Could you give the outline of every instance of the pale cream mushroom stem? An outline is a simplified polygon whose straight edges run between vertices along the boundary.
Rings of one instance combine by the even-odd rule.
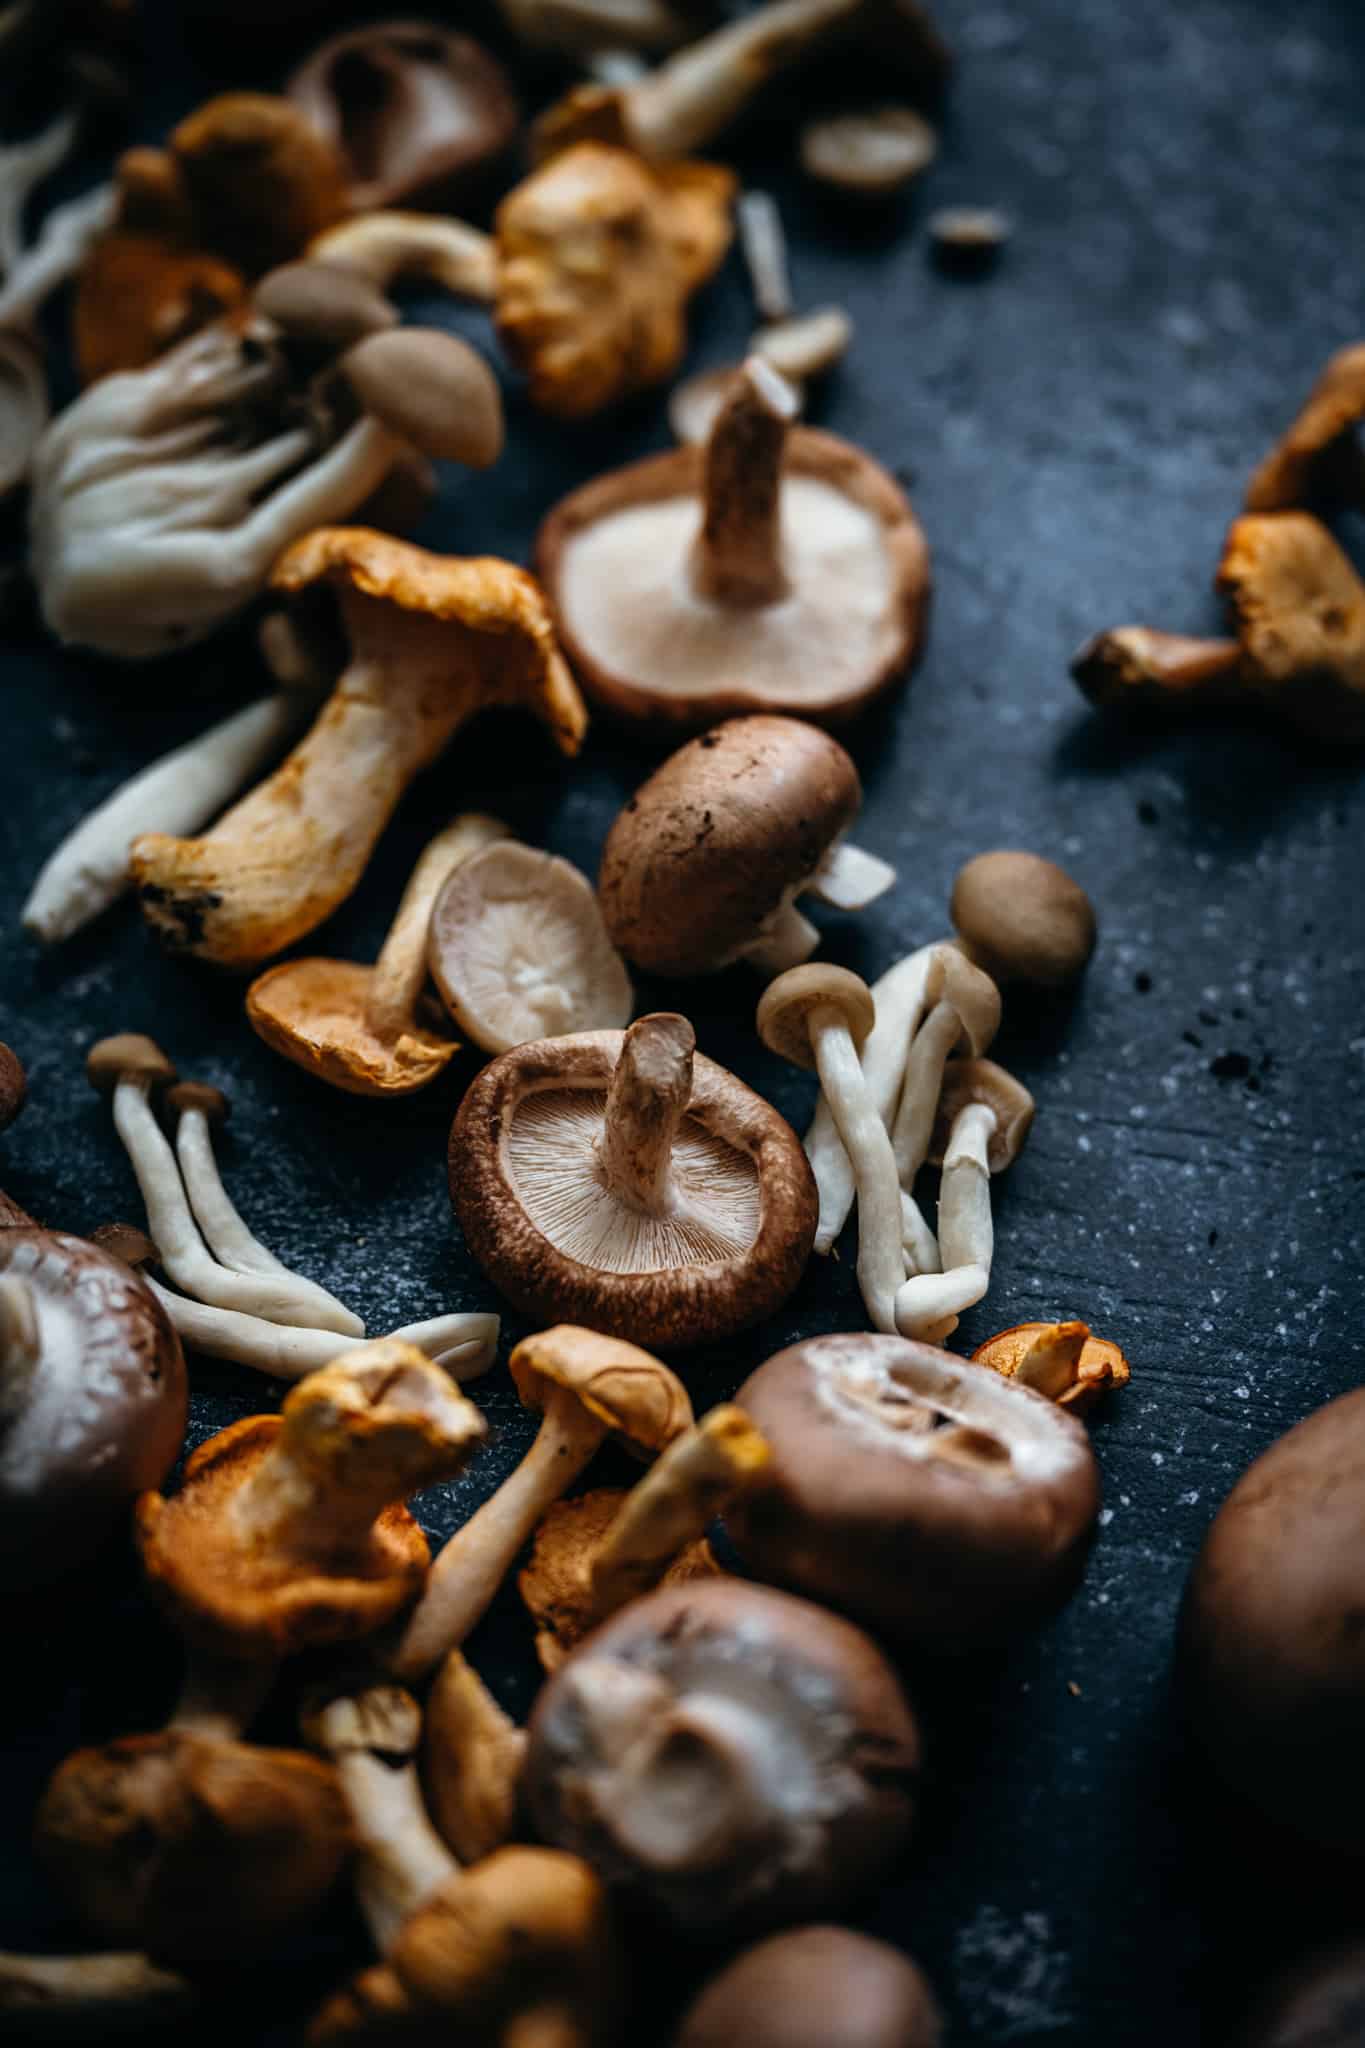
[[[401,279],[416,279],[439,286],[454,295],[490,304],[497,296],[498,274],[496,247],[492,237],[465,222],[443,216],[398,210],[378,210],[356,216],[322,232],[308,247],[308,260],[340,265],[359,272],[382,290]]]
[[[739,236],[756,308],[765,322],[778,322],[790,318],[795,310],[787,259],[786,240],[778,204],[770,192],[752,189],[741,194],[736,209]]]
[[[902,1336],[938,1343],[955,1328],[960,1314],[983,1298],[989,1285],[994,1246],[988,1149],[999,1119],[987,1104],[971,1103],[954,1120],[943,1164],[938,1217],[942,1272],[909,1276],[896,1296],[896,1325]]]
[[[427,944],[432,911],[446,881],[457,868],[487,846],[507,837],[507,829],[499,820],[478,812],[460,815],[426,846],[412,873],[369,980],[365,1006],[365,1023],[370,1032],[380,1041],[392,1041],[411,1028],[417,1004],[428,977]]]
[[[626,1032],[607,1094],[602,1135],[598,1145],[598,1161],[607,1186],[624,1202],[647,1215],[663,1216],[677,1205],[671,1165],[674,1143],[692,1093],[695,1035],[689,1021],[674,1013],[659,1013],[639,1021]]]
[[[284,1326],[247,1314],[197,1303],[165,1287],[150,1274],[143,1278],[164,1307],[185,1345],[205,1355],[242,1364],[277,1379],[298,1380],[319,1369],[366,1339],[305,1327]],[[500,1317],[483,1312],[457,1312],[400,1327],[387,1335],[413,1344],[453,1379],[462,1383],[484,1374],[495,1360]]]
[[[892,1140],[901,1186],[909,1193],[928,1153],[949,1056],[964,1042],[973,1056],[981,1054],[994,1037],[1000,1021],[1000,999],[995,984],[952,946],[936,947],[924,996],[930,1007],[909,1045],[901,1094],[892,1129]]]

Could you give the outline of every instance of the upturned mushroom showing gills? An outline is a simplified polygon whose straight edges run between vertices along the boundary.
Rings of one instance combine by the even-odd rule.
[[[695,1052],[693,1027],[681,1016],[663,1012],[637,1021],[627,1032],[593,1032],[527,1043],[491,1062],[467,1091],[450,1133],[450,1197],[470,1250],[496,1285],[528,1317],[566,1319],[671,1352],[718,1341],[772,1314],[795,1288],[807,1260],[815,1226],[816,1197],[801,1145],[781,1115],[729,1072]]]
[[[923,641],[930,578],[927,542],[904,495],[887,471],[850,442],[792,424],[797,407],[790,386],[756,355],[739,372],[704,447],[682,447],[601,477],[564,499],[540,528],[536,563],[554,607],[566,652],[587,693],[615,716],[649,727],[693,727],[754,710],[784,711],[825,723],[851,718],[906,674]]]
[[[940,2048],[944,2027],[932,1990],[920,1969],[897,1948],[846,1928],[818,1924],[775,1935],[748,1949],[710,1981],[689,2008],[671,2048],[821,2048]]]
[[[576,754],[586,728],[586,712],[558,648],[542,594],[526,573],[499,559],[441,557],[366,529],[322,528],[290,549],[274,569],[273,586],[291,594],[318,588],[334,593],[351,652],[349,663],[314,726],[275,773],[198,840],[145,835],[133,847],[132,866],[148,921],[172,947],[229,966],[248,967],[280,951],[321,922],[352,892],[407,785],[439,756],[461,726],[480,711],[498,706],[525,709],[544,722],[562,753]]]
[[[733,1935],[837,1910],[876,1882],[903,1846],[913,1822],[920,1756],[917,1727],[891,1668],[868,1636],[820,1607],[758,1586],[721,1580],[660,1590],[630,1605],[582,1643],[541,1691],[530,1723],[525,1792],[540,1837],[585,1857],[606,1880],[684,1931]]]
[[[1080,1414],[1088,1412],[1107,1391],[1126,1385],[1131,1377],[1131,1366],[1117,1342],[1093,1335],[1086,1323],[1075,1320],[1059,1323],[1026,1322],[1007,1329],[986,1340],[971,1354],[972,1360],[1037,1391]]]
[[[734,1510],[727,1525],[745,1564],[759,1576],[835,1607],[900,1642],[934,1652],[963,1652],[995,1645],[1026,1626],[1067,1595],[1079,1576],[1100,1504],[1099,1473],[1085,1427],[1044,1396],[924,1344],[882,1335],[854,1334],[812,1338],[770,1358],[742,1387],[737,1398],[771,1445],[771,1484]]]
[[[838,741],[801,720],[764,715],[730,720],[680,747],[630,798],[609,831],[599,868],[599,894],[610,937],[624,955],[647,973],[676,977],[715,972],[741,959],[772,975],[806,960],[819,943],[819,932],[794,906],[801,893],[847,909],[863,908],[895,883],[895,869],[844,839],[856,818],[862,794],[856,766]]]

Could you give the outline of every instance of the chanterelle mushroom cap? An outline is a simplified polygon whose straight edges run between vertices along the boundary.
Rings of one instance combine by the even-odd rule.
[[[686,2013],[672,2048],[815,2048],[926,2048],[941,2048],[942,2022],[930,1985],[913,1961],[891,1945],[846,1928],[816,1924],[775,1935],[746,1950],[709,1982]]]
[[[690,1406],[676,1377],[641,1348],[590,1329],[562,1325],[523,1340],[509,1357],[509,1370],[523,1405],[536,1411],[544,1408],[549,1387],[565,1388],[607,1428],[651,1454],[660,1450],[692,1422]]]
[[[665,1589],[633,1603],[583,1642],[542,1690],[530,1723],[525,1789],[533,1819],[544,1838],[584,1855],[605,1878],[683,1928],[733,1932],[831,1910],[875,1882],[904,1844],[912,1822],[920,1751],[917,1728],[892,1670],[868,1636],[813,1604],[738,1581],[719,1580]]]
[[[1127,1384],[1132,1375],[1130,1366],[1118,1343],[1094,1336],[1083,1321],[1059,1323],[1025,1322],[1003,1330],[979,1345],[971,1355],[973,1363],[985,1365],[1006,1377],[1014,1378],[1079,1413],[1087,1412],[1107,1389]]]
[[[1215,581],[1235,614],[1248,688],[1297,726],[1318,739],[1354,741],[1365,739],[1365,585],[1326,527],[1307,512],[1241,516],[1230,528]]]
[[[996,1122],[988,1141],[988,1162],[991,1175],[1000,1172],[1012,1164],[1021,1149],[1033,1121],[1036,1105],[1030,1092],[1006,1070],[990,1059],[950,1059],[945,1067],[927,1158],[929,1164],[942,1165],[956,1117],[972,1103],[982,1104],[994,1111]]]
[[[295,1386],[279,1414],[245,1418],[207,1441],[190,1457],[177,1495],[145,1494],[137,1505],[137,1535],[145,1572],[189,1639],[229,1656],[277,1655],[364,1635],[393,1619],[417,1595],[430,1562],[426,1539],[402,1503],[405,1495],[459,1470],[484,1434],[483,1419],[446,1376],[410,1344],[390,1338],[358,1347]]]
[[[862,792],[855,764],[837,741],[801,720],[766,715],[734,719],[682,746],[634,793],[613,824],[603,849],[597,887],[604,917],[615,946],[644,971],[674,977],[721,970],[761,940],[857,815]]]
[[[784,711],[825,723],[850,718],[906,674],[923,641],[929,586],[928,545],[902,490],[862,449],[828,434],[791,425],[796,409],[790,387],[759,357],[750,358],[719,411],[705,447],[684,446],[605,475],[574,492],[550,513],[536,540],[536,564],[555,610],[563,644],[585,691],[615,715],[652,726],[694,726],[752,711]]]
[[[732,1334],[773,1312],[796,1286],[813,1242],[817,1203],[810,1169],[796,1136],[776,1111],[724,1069],[693,1051],[695,1036],[684,1018],[662,1015],[639,1020],[628,1032],[594,1032],[530,1042],[489,1063],[466,1094],[452,1128],[449,1152],[450,1196],[470,1249],[500,1290],[527,1315],[588,1325],[665,1351],[688,1348]]]
[[[957,872],[951,893],[950,914],[967,956],[998,984],[1021,983],[1048,990],[1075,982],[1087,965],[1096,943],[1096,913],[1085,890],[1057,864],[1029,851],[1003,850],[978,854]]]
[[[1300,507],[1320,496],[1339,494],[1359,500],[1362,482],[1358,458],[1347,437],[1365,416],[1365,344],[1358,343],[1337,352],[1329,359],[1297,416],[1276,445],[1258,466],[1247,487],[1243,508],[1249,513],[1271,513]]]
[[[536,1630],[536,1652],[545,1671],[554,1672],[591,1627],[591,1561],[594,1552],[616,1522],[630,1495],[625,1488],[599,1488],[558,1501],[540,1521],[527,1565],[518,1574],[518,1591]],[[722,1575],[722,1570],[706,1537],[682,1547],[656,1581],[665,1586]]]
[[[1042,1396],[922,1343],[880,1334],[816,1337],[771,1357],[742,1387],[737,1398],[770,1442],[773,1458],[771,1484],[732,1513],[728,1525],[743,1558],[760,1575],[828,1603],[895,1637],[931,1650],[958,1651],[996,1643],[1067,1593],[1079,1573],[1099,1506],[1099,1473],[1083,1426]]]

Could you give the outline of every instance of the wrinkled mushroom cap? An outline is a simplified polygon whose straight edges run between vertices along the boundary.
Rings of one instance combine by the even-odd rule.
[[[373,1097],[400,1095],[425,1087],[443,1071],[458,1050],[458,1041],[413,1023],[392,1039],[375,1032],[366,1015],[374,969],[363,965],[318,956],[287,961],[266,971],[251,984],[246,999],[247,1018],[258,1036],[274,1050],[319,1079],[348,1093]]]
[[[730,1512],[727,1525],[747,1565],[761,1576],[828,1603],[899,1639],[938,1651],[960,1651],[1000,1641],[1067,1593],[1079,1573],[1099,1506],[1099,1474],[1084,1427],[1043,1396],[922,1343],[883,1334],[821,1336],[778,1353],[748,1380],[736,1398],[769,1440],[773,1455],[771,1485]]]
[[[640,968],[659,975],[689,976],[721,969],[756,940],[857,816],[862,792],[855,764],[840,743],[803,721],[773,715],[730,720],[680,747],[630,798],[607,834],[597,884],[604,917],[614,944]]]
[[[503,446],[503,419],[500,390],[491,370],[478,352],[455,336],[432,328],[394,328],[386,332],[372,332],[349,348],[337,368],[364,410],[404,441],[432,457],[457,462],[480,470],[496,462]]]
[[[468,1089],[452,1127],[449,1151],[450,1196],[470,1250],[502,1293],[529,1317],[570,1321],[671,1351],[719,1340],[773,1312],[795,1287],[810,1252],[818,1205],[809,1166],[798,1140],[779,1113],[722,1067],[697,1054],[693,1062],[691,1096],[675,1142],[671,1166],[682,1201],[676,1215],[654,1218],[628,1207],[606,1189],[594,1153],[603,1131],[607,1091],[622,1050],[623,1032],[593,1032],[527,1043],[491,1062]]]
[[[814,962],[788,970],[768,985],[759,1001],[756,1017],[757,1034],[768,1048],[797,1066],[814,1069],[818,1061],[812,1022],[816,1012],[832,1010],[838,1014],[851,1036],[855,1049],[860,1049],[876,1022],[875,998],[865,982],[853,972],[828,963]]]
[[[604,1426],[647,1452],[658,1452],[693,1423],[692,1405],[684,1387],[668,1367],[640,1347],[589,1329],[560,1325],[522,1340],[509,1356],[509,1370],[523,1405],[536,1410],[543,1409],[550,1386],[565,1389]]]
[[[169,147],[182,176],[202,244],[253,278],[300,254],[314,236],[343,216],[347,208],[345,169],[333,145],[285,98],[243,91],[215,97],[186,117],[171,134]]]
[[[786,712],[823,723],[849,720],[903,676],[919,651],[926,623],[930,575],[927,542],[903,492],[886,470],[853,444],[814,429],[793,426],[787,431],[781,497],[782,543],[788,593],[776,602],[751,607],[697,596],[685,569],[701,524],[706,448],[684,446],[607,474],[573,492],[550,512],[536,539],[536,565],[555,610],[565,650],[586,692],[615,716],[652,727],[693,727],[752,712]]]
[[[958,871],[951,894],[950,913],[969,958],[997,983],[1019,982],[1048,990],[1074,983],[1087,966],[1097,938],[1094,908],[1084,890],[1058,864],[1027,851],[1002,850],[978,854]]]
[[[988,1059],[952,1059],[946,1064],[928,1155],[929,1164],[942,1165],[956,1117],[971,1104],[983,1104],[995,1112],[997,1123],[988,1140],[987,1160],[990,1174],[998,1173],[1013,1163],[1023,1145],[1035,1113],[1035,1102],[1029,1091],[1003,1068]]]
[[[1240,517],[1230,528],[1216,581],[1236,617],[1247,683],[1286,718],[1318,739],[1365,740],[1365,585],[1328,530],[1309,513],[1288,512]]]
[[[709,1982],[685,2015],[673,2048],[815,2048],[940,2048],[943,2024],[929,1984],[917,1966],[897,1948],[844,1927],[816,1925],[779,1933],[745,1951]]]
[[[1247,513],[1271,513],[1302,506],[1331,487],[1330,458],[1339,451],[1344,436],[1365,417],[1365,344],[1355,344],[1332,355],[1297,416],[1251,477],[1243,503]],[[1359,496],[1360,477],[1358,467],[1346,479],[1350,496]]]
[[[1069,1375],[1069,1382],[1051,1397],[1078,1413],[1088,1412],[1106,1390],[1127,1384],[1131,1376],[1130,1365],[1117,1342],[1094,1336],[1083,1322],[1060,1323],[1025,1322],[1000,1332],[983,1342],[971,1355],[973,1363],[986,1365],[1006,1377],[1020,1376],[1024,1382],[1050,1394],[1052,1390],[1033,1375],[1044,1368],[1050,1376],[1054,1363]]]
[[[998,1032],[1002,1011],[1000,992],[993,980],[951,942],[936,947],[926,981],[926,1004],[931,1008],[942,1001],[950,1004],[957,1014],[959,1025],[958,1046],[974,1059],[984,1053]]]

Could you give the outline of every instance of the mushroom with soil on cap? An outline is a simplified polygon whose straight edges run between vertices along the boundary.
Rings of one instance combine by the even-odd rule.
[[[638,1347],[594,1331],[562,1325],[523,1340],[511,1353],[509,1366],[523,1406],[541,1411],[543,1420],[530,1450],[514,1473],[448,1541],[433,1568],[424,1593],[387,1662],[404,1680],[420,1677],[465,1640],[486,1609],[546,1510],[566,1491],[612,1432],[648,1455],[656,1455],[692,1424],[692,1409],[684,1387],[668,1367]]]
[[[1097,932],[1094,908],[1084,889],[1058,865],[1034,853],[1003,850],[978,854],[958,871],[951,891],[950,914],[965,955],[1000,986],[1016,985],[1052,991],[1073,985],[1083,973],[1094,950]]]
[[[800,1143],[778,1112],[726,1070],[696,1053],[693,1028],[681,1015],[661,1013],[637,1021],[627,1032],[601,1031],[530,1042],[492,1061],[468,1089],[452,1126],[449,1153],[450,1197],[469,1248],[496,1286],[529,1318],[563,1318],[672,1352],[718,1341],[772,1314],[796,1287],[809,1254],[817,1204]]]
[[[294,959],[269,970],[250,985],[246,1005],[248,1020],[264,1042],[317,1078],[350,1093],[378,1097],[405,1095],[434,1081],[456,1053],[457,1041],[426,1028],[418,1014],[427,975],[427,938],[433,910],[449,878],[481,849],[506,836],[506,828],[494,818],[471,812],[458,818],[427,845],[409,881],[396,916],[374,968],[327,958]]]
[[[1094,1336],[1085,1322],[1074,1320],[1060,1323],[1026,1322],[1001,1331],[978,1346],[971,1356],[973,1363],[981,1364],[1034,1389],[1079,1414],[1088,1412],[1107,1390],[1128,1384],[1132,1372],[1128,1362],[1117,1342]]]
[[[813,2048],[941,2048],[944,2024],[931,1988],[918,1965],[892,1945],[843,1927],[812,1925],[775,1935],[747,1949],[711,1979],[687,2010],[671,2048]]]
[[[816,1337],[771,1357],[742,1387],[737,1397],[771,1444],[771,1484],[735,1510],[726,1525],[746,1566],[762,1577],[829,1604],[900,1642],[938,1652],[963,1652],[997,1644],[1066,1597],[1079,1576],[1100,1504],[1098,1469],[1084,1425],[1042,1395],[924,1344],[886,1335],[852,1334]]]
[[[638,1484],[622,1495],[609,1490],[557,1503],[538,1528],[530,1561],[517,1580],[522,1599],[537,1626],[536,1648],[545,1670],[554,1671],[582,1637],[631,1600],[665,1584],[706,1573],[694,1554],[711,1522],[737,1500],[764,1484],[770,1459],[765,1441],[741,1408],[724,1403],[668,1445]]]
[[[794,906],[803,892],[846,909],[863,908],[895,883],[895,869],[845,839],[861,804],[861,787],[854,762],[837,740],[801,720],[762,715],[728,721],[679,748],[635,793],[614,821],[603,849],[597,884],[602,910],[613,944],[643,971],[677,978],[718,971],[742,959],[771,975],[806,960],[819,943],[819,932]]]
[[[850,442],[792,424],[797,406],[790,386],[757,355],[744,364],[703,448],[681,447],[601,477],[562,500],[541,527],[535,553],[569,659],[588,694],[617,716],[649,727],[692,726],[755,710],[785,711],[826,723],[850,718],[905,675],[922,644],[929,586],[928,546],[906,498],[889,474]]]
[[[520,844],[505,833],[454,872],[442,887],[429,921],[426,959],[443,1003],[458,1026],[483,1050],[497,1055],[531,1039],[593,1029],[625,1027],[635,996],[623,964],[611,943],[592,887],[569,862]]]
[[[280,951],[324,920],[354,889],[385,826],[409,783],[438,757],[460,727],[480,710],[516,706],[540,718],[563,753],[576,754],[586,727],[586,711],[560,654],[541,592],[528,574],[497,558],[444,558],[365,529],[323,528],[292,547],[274,569],[273,586],[290,594],[319,587],[335,593],[349,644],[350,660],[315,725],[277,771],[198,840],[148,836],[135,842],[132,859],[147,918],[172,946],[229,966],[250,966]]]
[[[585,1640],[542,1689],[531,1719],[525,1785],[528,1808],[542,1838],[584,1856],[606,1880],[690,1935],[780,1926],[842,1906],[877,1881],[906,1843],[914,1815],[920,1757],[918,1729],[891,1667],[861,1630],[806,1601],[731,1579],[665,1588],[631,1604]]]
[[[1355,430],[1365,418],[1365,344],[1356,343],[1331,355],[1299,412],[1279,441],[1257,467],[1247,487],[1243,508],[1249,513],[1264,514],[1300,508],[1321,499],[1360,504],[1365,481]]]
[[[507,74],[481,43],[426,19],[373,22],[335,34],[317,48],[288,81],[287,96],[341,155],[348,173],[350,206],[358,213],[403,203],[451,211],[478,197],[517,137],[521,113]]]

